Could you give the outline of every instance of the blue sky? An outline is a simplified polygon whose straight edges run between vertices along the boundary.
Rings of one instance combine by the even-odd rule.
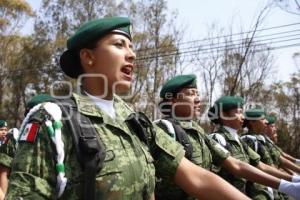
[[[188,37],[195,39],[203,38],[207,33],[207,26],[212,23],[216,23],[220,26],[226,27],[231,26],[232,21],[237,24],[237,27],[243,26],[244,30],[250,30],[258,14],[265,5],[271,1],[267,0],[169,0],[168,3],[171,10],[177,9],[178,13],[179,22],[188,25]],[[290,74],[297,71],[295,61],[292,57],[293,53],[300,52],[300,46],[287,48],[272,51],[275,57],[277,70],[275,68],[276,73],[274,79],[286,81],[289,80]],[[300,14],[296,15],[288,13],[276,7],[274,7],[265,19],[261,28],[267,28],[300,22]],[[295,29],[298,27],[296,26],[290,28]],[[236,33],[240,32],[238,29]]]
[[[186,38],[183,40],[188,41],[196,39],[201,39],[205,37],[207,33],[207,26],[213,23],[217,23],[219,26],[226,27],[230,26],[232,22],[236,23],[239,29],[242,25],[245,30],[250,30],[259,12],[270,0],[168,0],[168,4],[170,11],[174,10],[178,10],[178,25],[184,24],[187,28]],[[290,74],[297,71],[295,61],[292,57],[294,52],[300,52],[300,46],[287,48],[272,51],[276,60],[277,71],[275,79],[280,80],[287,81]],[[274,7],[265,20],[261,28],[265,28],[278,26],[300,22],[300,15],[294,15],[286,12]],[[41,0],[27,0],[34,9],[39,8]],[[26,32],[30,32],[32,28],[29,21],[25,27]],[[296,29],[296,27],[292,27],[292,29]],[[238,29],[235,33],[239,33]]]

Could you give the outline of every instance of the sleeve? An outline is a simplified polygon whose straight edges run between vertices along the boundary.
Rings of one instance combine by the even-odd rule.
[[[13,137],[12,136],[8,138],[8,142],[0,146],[0,165],[2,165],[8,168],[11,168],[12,160],[13,160],[16,149],[15,143],[16,145],[16,143]]]
[[[265,145],[261,144],[260,149],[262,150],[258,151],[262,153],[260,153],[261,159],[261,161],[269,165],[272,165],[273,164],[273,160],[270,153],[266,147]]]
[[[34,140],[30,140],[28,137],[23,140],[19,139],[18,147],[12,167],[10,178],[8,191],[6,199],[10,200],[11,199],[23,198],[24,199],[53,199],[56,193],[55,189],[56,187],[55,156],[56,154],[49,137],[47,131],[46,126],[42,123],[35,123],[39,125],[38,126],[35,132],[28,132],[35,135]],[[20,138],[27,133],[28,129],[25,128]],[[30,125],[31,122],[27,123]]]
[[[249,163],[253,166],[257,166],[259,164],[260,160],[261,159],[259,154],[258,154],[248,146],[247,147],[246,145],[245,150],[249,157]]]
[[[230,154],[225,148],[215,141],[207,136],[208,135],[205,135],[205,139],[207,144],[208,145],[210,150],[212,154],[213,164],[217,166],[220,166],[222,162],[228,158]]]
[[[155,164],[156,172],[157,176],[164,179],[173,181],[178,166],[181,160],[184,156],[185,152],[182,146],[161,129],[155,125],[152,126],[154,126],[155,134],[155,152],[151,152],[156,155],[152,156],[156,159]]]

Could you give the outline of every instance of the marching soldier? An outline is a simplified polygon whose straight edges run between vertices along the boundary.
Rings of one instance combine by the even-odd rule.
[[[60,58],[60,65],[65,74],[72,78],[77,79],[80,89],[69,98],[52,102],[45,102],[31,109],[24,120],[20,129],[21,134],[18,143],[18,148],[12,168],[7,196],[8,200],[17,198],[30,199],[116,199],[125,200],[134,199],[138,200],[147,199],[154,199],[155,175],[175,183],[192,196],[203,199],[230,199],[249,199],[226,182],[208,171],[196,166],[184,158],[184,150],[180,145],[164,134],[162,130],[154,125],[141,113],[136,113],[117,95],[126,93],[130,88],[133,78],[134,62],[136,57],[134,53],[129,19],[122,17],[109,17],[90,21],[82,25],[67,41],[67,49]]]
[[[231,156],[229,151],[208,137],[195,120],[199,117],[201,112],[199,96],[196,83],[196,75],[179,75],[167,81],[163,86],[160,93],[160,97],[163,99],[160,105],[161,112],[166,115],[164,118],[155,122],[170,136],[181,144],[186,149],[185,156],[191,161],[199,166],[209,170],[213,170],[213,164],[222,169],[233,174],[234,176],[242,177],[262,183],[277,188],[280,184],[280,180],[261,171]],[[168,181],[167,182],[163,178],[157,187],[156,194],[157,199],[187,199],[191,198],[190,196]],[[281,178],[285,178],[289,179],[291,177],[281,177],[282,173],[276,175]],[[294,195],[297,190],[292,191],[294,192],[289,191],[289,194]],[[256,198],[260,200],[265,198]],[[259,160],[259,156],[255,159]],[[294,185],[293,183],[289,183],[290,185]]]

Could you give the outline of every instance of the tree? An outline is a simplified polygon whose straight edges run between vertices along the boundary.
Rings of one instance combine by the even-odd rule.
[[[298,0],[273,0],[274,4],[274,5],[287,12],[293,14],[300,15],[300,1]]]
[[[129,102],[133,104],[136,110],[142,110],[153,119],[156,118],[159,113],[157,110],[157,104],[159,100],[158,93],[161,86],[167,79],[175,75],[177,71],[176,60],[178,58],[178,54],[173,52],[178,52],[177,44],[181,39],[182,34],[181,30],[177,29],[174,22],[176,20],[177,14],[171,12],[171,16],[167,16],[168,11],[167,8],[167,2],[164,0],[141,0],[136,2],[135,6],[130,7],[133,11],[134,15],[132,16],[134,27],[134,38],[133,38],[137,55],[135,73],[136,77],[132,88],[131,94],[127,100]]]
[[[0,73],[1,77],[0,84],[0,115],[8,120],[7,113],[5,105],[8,102],[14,102],[15,100],[9,98],[14,91],[11,91],[9,87],[12,81],[16,81],[15,77],[11,80],[10,71],[14,69],[16,63],[18,62],[19,54],[22,50],[22,42],[26,39],[19,35],[19,30],[23,27],[24,23],[28,18],[33,16],[34,14],[29,4],[24,1],[20,0],[0,0],[0,49],[1,47],[0,56]],[[17,110],[19,105],[14,106],[9,103],[8,105],[13,107],[10,109]],[[22,96],[22,93],[18,94]]]

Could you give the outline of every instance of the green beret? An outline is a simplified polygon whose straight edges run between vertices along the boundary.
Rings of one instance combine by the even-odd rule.
[[[116,33],[124,35],[131,40],[131,31],[130,25],[131,23],[129,19],[124,17],[108,17],[106,18],[93,20],[85,23],[81,26],[79,28],[67,41],[67,51],[64,52],[60,58],[60,65],[65,74],[72,78],[76,78],[83,73],[80,62],[80,59],[78,55],[78,50],[86,47],[93,42],[110,33]]]
[[[168,94],[174,95],[179,91],[184,88],[197,88],[196,75],[192,74],[188,74],[190,75],[179,75],[174,77],[166,82],[163,86],[160,92],[160,97],[166,99],[164,98],[168,98]]]
[[[265,110],[262,108],[252,108],[247,110],[246,110],[244,114],[246,120],[259,120],[264,117],[266,116]]]
[[[0,128],[7,127],[7,122],[4,120],[0,120]]]
[[[271,124],[275,124],[276,120],[276,118],[277,117],[273,116],[270,115],[266,117],[267,123],[269,126]]]
[[[39,94],[34,96],[28,101],[27,102],[25,106],[25,111],[24,115],[26,116],[27,114],[30,110],[31,109],[35,106],[41,103],[46,102],[51,102],[55,99],[54,98],[47,94]]]
[[[218,123],[219,122],[220,112],[227,112],[231,110],[232,109],[238,108],[242,108],[244,104],[244,100],[242,97],[236,96],[223,96],[215,101],[213,106],[209,109],[208,114],[209,119],[213,122],[216,123]]]
[[[53,101],[54,98],[47,94],[40,94],[33,96],[26,104],[26,109],[30,109],[34,107],[34,106],[44,102],[49,102]]]

